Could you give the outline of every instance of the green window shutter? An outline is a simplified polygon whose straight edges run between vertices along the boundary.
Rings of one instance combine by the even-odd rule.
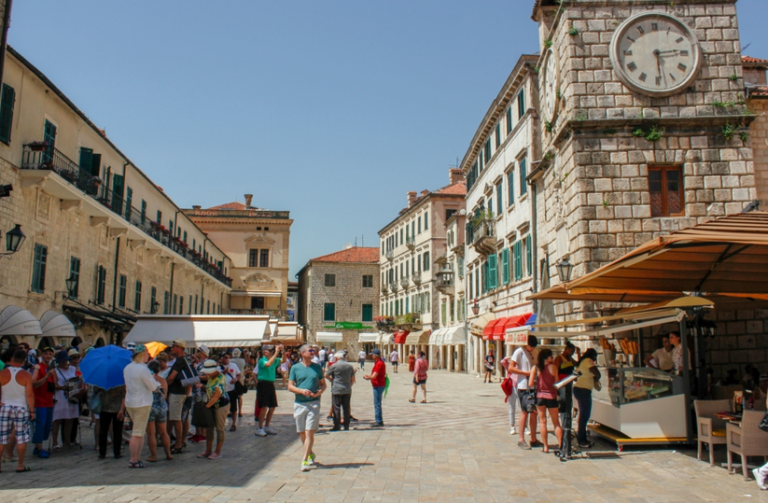
[[[410,308],[409,297],[406,297],[405,300],[405,308],[404,313],[406,314],[410,312]]]
[[[446,325],[447,321],[446,310],[446,304],[444,301],[441,305],[441,316],[442,324],[445,325]]]
[[[528,236],[525,241],[526,247],[526,273],[528,276],[532,275],[532,240],[530,236]]]
[[[512,109],[511,104],[507,109],[506,113],[507,129],[507,133],[511,133],[511,132],[513,128]]]
[[[123,214],[123,200],[124,178],[122,175],[113,175],[112,199],[111,203],[113,211],[119,214]],[[97,156],[94,154],[94,158]]]
[[[90,174],[92,172],[93,154],[93,149],[81,147],[79,157],[79,164],[80,168]]]
[[[493,201],[492,197],[489,197],[487,202],[488,210],[490,216],[494,216],[493,207]]]
[[[488,262],[486,261],[483,265],[481,270],[482,274],[481,282],[482,284],[482,294],[485,294],[488,290]]]
[[[324,306],[324,321],[335,321],[335,304],[331,303],[325,303]]]
[[[508,185],[508,205],[511,206],[514,204],[514,169],[508,173],[507,177]]]
[[[373,321],[373,305],[371,304],[363,304],[362,307],[362,321],[365,322],[369,322]]]
[[[509,250],[510,249],[506,248],[502,250],[502,280],[504,285],[508,285],[510,281],[509,260]]]
[[[502,184],[500,181],[496,186],[497,205],[497,209],[499,214],[502,214],[503,202],[503,197]]]
[[[33,292],[40,293],[44,293],[45,279],[47,256],[47,247],[36,243],[34,248],[33,269],[33,273],[31,289]]]
[[[125,218],[130,221],[131,217],[132,209],[132,190],[131,186],[126,188],[125,207]]]
[[[518,97],[518,112],[519,118],[523,118],[522,117],[525,113],[526,108],[525,99],[525,90],[524,88],[519,92]]]
[[[9,145],[11,138],[12,123],[13,117],[13,112],[15,101],[15,90],[11,87],[3,83],[2,88],[2,94],[0,97],[0,141]]]
[[[488,289],[494,289],[498,286],[497,283],[498,276],[497,263],[497,254],[493,254],[488,257]]]
[[[499,121],[496,125],[495,132],[495,140],[497,150],[500,146],[501,142],[501,124]]]
[[[523,277],[522,260],[522,241],[517,241],[514,246],[515,248],[514,252],[515,258],[514,256],[515,266],[515,279],[520,281]]]
[[[139,312],[140,312],[141,308],[141,302],[142,284],[140,281],[136,281],[135,286],[134,311]]]
[[[430,213],[426,212],[424,214],[424,227],[425,231],[429,229],[429,214]]]
[[[520,178],[520,185],[521,183],[520,190],[521,196],[527,192],[527,183],[526,179],[527,175],[527,167],[526,158],[522,158],[519,164]]]

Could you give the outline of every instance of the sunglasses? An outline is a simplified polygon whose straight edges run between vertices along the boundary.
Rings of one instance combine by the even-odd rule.
[[[317,352],[313,349],[307,349],[307,352],[313,353]]]

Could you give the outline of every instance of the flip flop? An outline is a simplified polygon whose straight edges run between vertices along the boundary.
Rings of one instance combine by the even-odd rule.
[[[146,465],[141,461],[137,461],[139,462],[131,463],[129,461],[129,468],[146,468]]]
[[[412,399],[407,400],[411,403],[415,403],[415,401],[416,400]]]
[[[16,473],[20,473],[29,472],[31,471],[30,467],[26,466],[24,466],[24,468],[20,470],[18,470],[17,468]]]
[[[213,453],[202,453],[198,455],[197,454],[197,458],[208,458]]]

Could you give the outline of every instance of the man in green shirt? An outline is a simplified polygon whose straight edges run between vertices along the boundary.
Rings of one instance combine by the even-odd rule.
[[[275,435],[277,432],[270,427],[271,420],[275,409],[278,405],[275,386],[276,372],[280,359],[278,357],[283,353],[283,345],[278,345],[276,349],[270,345],[266,345],[262,347],[262,356],[257,363],[257,403],[260,410],[259,419],[259,428],[254,435],[261,437],[268,435]]]
[[[304,446],[304,452],[301,469],[303,471],[309,471],[311,466],[315,465],[315,455],[313,451],[314,433],[319,428],[320,414],[320,397],[326,388],[326,384],[321,366],[312,362],[315,350],[308,345],[302,345],[299,351],[302,360],[291,368],[289,379],[288,390],[295,394],[294,414],[297,430]]]

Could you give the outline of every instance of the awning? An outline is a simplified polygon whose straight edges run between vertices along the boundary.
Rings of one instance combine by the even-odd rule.
[[[397,344],[405,344],[406,339],[407,335],[408,337],[409,331],[404,331],[403,330],[396,332],[394,335],[394,343]]]
[[[428,344],[431,330],[423,330],[421,331],[416,331],[411,333],[406,337],[405,344],[414,345],[419,345]]]
[[[386,333],[380,333],[377,343],[378,344],[382,345],[393,344],[394,338],[394,334]]]
[[[503,324],[506,318],[498,318],[488,322],[484,327],[482,336],[483,340],[493,340],[493,336],[494,330],[497,324],[502,323]]]
[[[483,337],[484,326],[495,319],[494,313],[485,313],[475,318],[469,320],[470,332],[473,336]]]
[[[359,333],[359,337],[358,342],[361,343],[378,343],[380,337],[379,333]]]
[[[435,345],[440,345],[441,343],[440,341],[444,333],[446,333],[448,329],[446,328],[442,328],[432,332],[429,339],[428,344],[432,346]]]
[[[273,337],[279,336],[278,324],[278,320],[276,319],[269,319],[269,332],[272,338]]]
[[[67,316],[57,311],[49,310],[44,313],[40,320],[40,324],[42,332],[41,336],[50,337],[76,337],[76,330],[74,326]]]
[[[7,306],[0,314],[0,336],[9,335],[16,335],[20,336],[29,335],[42,335],[42,331],[40,323],[36,317],[30,311],[14,306]]]
[[[316,341],[319,342],[333,343],[342,342],[343,338],[343,334],[339,332],[316,332]]]
[[[508,329],[524,326],[527,324],[528,320],[534,316],[532,313],[526,313],[521,315],[516,315],[506,318],[505,318],[495,325],[493,329],[493,337],[491,340],[501,341],[505,340],[505,334]]]
[[[281,322],[283,321],[277,323],[277,334],[271,334],[270,343],[277,343],[289,346],[296,346],[302,344],[301,335],[299,332],[298,323],[294,322]]]
[[[267,316],[249,315],[140,315],[137,322],[125,338],[125,342],[133,342],[142,343],[155,341],[170,344],[173,340],[179,338],[187,342],[188,347],[203,344],[212,347],[259,346],[270,334]]]
[[[457,326],[446,329],[448,330],[443,334],[441,340],[441,345],[462,345],[466,344],[467,338],[466,330],[464,326]]]
[[[278,292],[272,291],[232,291],[230,295],[235,296],[261,297],[281,297],[283,292],[277,291]]]

